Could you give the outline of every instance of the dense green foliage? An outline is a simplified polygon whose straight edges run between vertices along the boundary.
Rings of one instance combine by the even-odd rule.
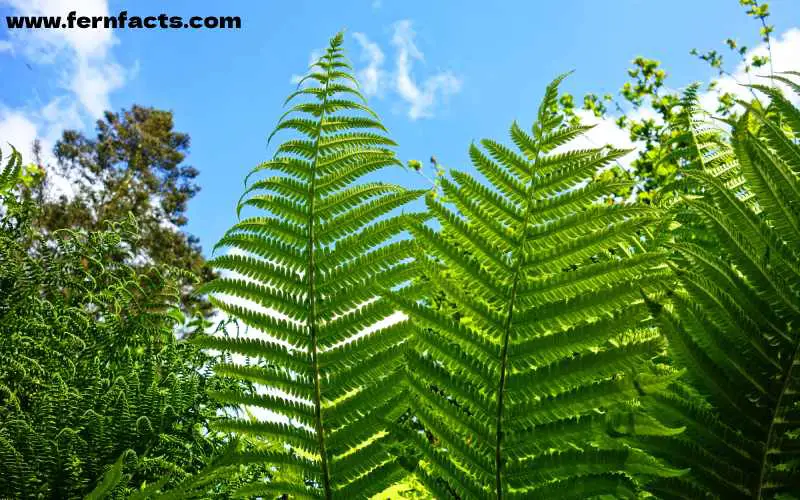
[[[549,86],[530,134],[514,123],[510,133],[518,152],[489,139],[482,141],[483,150],[474,144],[469,151],[476,169],[491,183],[488,187],[472,176],[456,171],[442,181],[443,193],[458,212],[429,197],[427,205],[442,227],[442,234],[420,224],[411,230],[431,258],[422,257],[432,287],[441,289],[463,315],[457,322],[441,311],[396,299],[422,328],[416,333],[416,350],[407,357],[407,376],[415,404],[412,411],[434,438],[432,443],[416,438],[425,458],[421,473],[432,490],[465,498],[497,497],[582,498],[595,492],[612,491],[623,497],[635,495],[636,485],[630,474],[677,474],[615,436],[638,432],[670,432],[629,410],[639,395],[669,384],[670,376],[660,376],[646,364],[665,348],[657,332],[645,322],[649,314],[639,295],[640,289],[659,294],[669,276],[662,251],[646,251],[636,233],[654,222],[655,211],[647,206],[612,204],[599,201],[615,190],[617,181],[589,181],[595,172],[627,152],[608,148],[554,152],[585,132],[588,127],[564,125],[554,110],[560,78]],[[436,477],[445,478],[446,487],[436,486]]]
[[[664,456],[679,466],[692,467],[691,475],[659,485],[655,491],[666,497],[682,498],[688,495],[713,494],[726,498],[765,498],[800,490],[800,404],[797,366],[800,346],[800,150],[800,111],[773,87],[755,87],[768,96],[768,107],[754,102],[724,130],[709,123],[696,103],[696,87],[689,90],[683,104],[689,111],[683,133],[689,137],[688,146],[673,150],[684,176],[682,190],[703,195],[686,194],[674,207],[679,225],[667,247],[673,251],[672,265],[682,285],[669,302],[651,304],[676,362],[688,369],[690,387],[682,386],[658,399],[658,411],[666,419],[687,427],[687,432],[665,443],[656,443]],[[775,76],[798,92],[800,86],[783,76]]]
[[[604,494],[632,498],[647,490],[661,496],[761,496],[788,490],[797,479],[791,457],[796,432],[787,427],[794,403],[791,370],[796,354],[797,265],[793,248],[781,235],[796,230],[796,205],[789,198],[797,181],[795,132],[787,128],[798,112],[777,92],[763,87],[773,104],[765,109],[755,102],[733,127],[733,137],[697,123],[692,90],[674,111],[675,127],[659,150],[680,174],[676,199],[664,191],[659,207],[614,200],[624,181],[597,173],[625,152],[608,148],[571,151],[565,147],[588,128],[565,122],[556,107],[558,79],[549,87],[530,133],[513,124],[510,134],[517,150],[487,139],[470,149],[474,165],[486,181],[455,171],[438,181],[443,197],[427,196],[428,211],[438,224],[427,225],[425,216],[384,216],[418,194],[380,183],[354,184],[359,176],[397,161],[380,146],[392,144],[382,135],[341,131],[354,126],[381,128],[371,117],[343,118],[329,109],[369,111],[357,102],[333,97],[342,92],[360,97],[341,58],[339,35],[308,77],[318,84],[300,89],[288,99],[311,97],[285,114],[277,128],[299,133],[279,146],[274,159],[257,168],[280,173],[251,185],[239,208],[267,212],[239,222],[219,244],[236,250],[213,261],[227,275],[204,288],[218,296],[213,303],[262,333],[242,339],[198,338],[199,345],[246,355],[246,361],[218,366],[219,374],[263,385],[249,397],[215,394],[224,403],[264,408],[281,416],[264,421],[235,418],[219,428],[286,446],[233,456],[231,463],[271,462],[283,470],[283,480],[259,481],[239,493],[334,497],[369,496],[401,478],[405,466],[438,498],[582,498]],[[393,311],[392,303],[407,312],[412,320],[374,327]],[[764,335],[751,315],[758,310],[773,333]],[[740,235],[727,217],[753,232]],[[415,240],[391,237],[407,228]],[[745,383],[765,394],[742,393]]]
[[[207,421],[215,415],[217,406],[205,393],[208,378],[197,371],[211,359],[175,336],[178,293],[176,278],[163,266],[136,270],[116,257],[129,255],[138,233],[130,220],[93,233],[68,230],[46,235],[30,224],[37,212],[31,200],[19,201],[17,183],[23,170],[19,154],[12,154],[0,178],[0,431],[0,493],[5,498],[77,498],[91,490],[106,468],[119,458],[125,462],[125,480],[115,483],[121,489],[166,477],[179,478],[202,467],[221,444],[220,437],[207,431]]]
[[[219,301],[220,307],[266,333],[265,340],[202,340],[203,345],[260,357],[262,366],[225,365],[219,372],[271,387],[248,398],[221,397],[226,403],[260,406],[290,418],[289,424],[231,421],[224,429],[290,443],[285,454],[247,455],[300,471],[304,484],[258,483],[253,490],[335,497],[376,479],[374,493],[398,476],[382,443],[402,442],[400,462],[438,497],[585,497],[604,493],[633,497],[645,489],[663,496],[727,495],[760,496],[788,490],[797,479],[791,442],[797,435],[782,417],[794,403],[791,371],[796,355],[797,261],[790,238],[796,227],[796,157],[796,132],[788,128],[798,112],[776,91],[761,87],[773,104],[766,108],[755,102],[733,126],[733,136],[697,122],[692,89],[685,100],[671,103],[674,128],[658,151],[678,174],[677,200],[665,189],[658,207],[614,200],[613,194],[626,191],[618,176],[595,175],[625,152],[607,148],[570,151],[564,146],[588,129],[565,121],[557,110],[557,81],[549,87],[532,132],[511,126],[516,151],[489,139],[470,149],[474,165],[488,183],[457,171],[438,181],[443,197],[427,196],[435,227],[416,217],[373,223],[411,230],[415,243],[356,231],[375,219],[361,217],[358,211],[378,206],[365,195],[353,199],[347,219],[316,219],[315,179],[332,173],[319,167],[326,121],[328,73],[349,80],[335,40],[330,52],[316,64],[318,85],[297,92],[318,99],[291,109],[313,115],[305,120],[285,115],[278,129],[294,129],[307,137],[285,141],[265,166],[282,172],[249,188],[243,203],[266,211],[271,217],[244,219],[220,243],[241,251],[215,259],[219,269],[235,273],[209,286],[206,290],[247,300],[248,306]],[[343,159],[373,152],[375,136],[344,136],[354,149],[327,153]],[[367,328],[393,311],[386,299],[410,314],[413,336],[405,321],[376,332]],[[350,422],[368,421],[336,456],[325,449]],[[334,238],[315,243],[310,237],[324,234],[348,220],[345,252]],[[316,310],[329,312],[319,328],[335,337],[314,347]],[[343,423],[334,416],[353,399],[359,407],[358,417]],[[345,179],[337,188],[353,198],[366,189]],[[337,461],[345,459],[354,472],[337,478]],[[320,293],[329,277],[342,281],[327,295]],[[403,424],[391,424],[397,408],[407,409]],[[404,377],[399,378],[399,352],[406,349]],[[389,290],[411,278],[416,285],[393,292]],[[341,389],[339,371],[354,374]],[[366,172],[356,163],[345,163],[353,173]],[[338,363],[326,366],[328,353],[336,353]],[[746,383],[765,394],[741,392]],[[742,234],[730,221],[751,226]],[[315,253],[347,259],[317,260]],[[265,195],[248,195],[257,188],[272,191]],[[366,329],[367,336],[351,344],[351,339]],[[357,93],[345,84],[334,91]],[[397,189],[370,183],[369,189]],[[339,106],[360,107],[344,99]]]
[[[270,137],[287,134],[270,159],[255,168],[236,212],[242,217],[221,239],[210,263],[220,275],[198,291],[225,318],[216,326],[201,318],[188,324],[178,308],[186,275],[159,262],[131,265],[134,255],[154,244],[131,220],[83,230],[41,231],[35,193],[39,172],[13,152],[0,174],[0,496],[52,498],[522,498],[796,498],[800,487],[800,169],[800,111],[777,86],[752,85],[753,100],[723,103],[722,119],[711,117],[698,106],[698,86],[657,99],[664,126],[633,129],[647,144],[634,168],[648,179],[639,199],[626,196],[637,179],[613,167],[626,152],[609,146],[570,150],[570,143],[587,133],[559,91],[562,75],[547,87],[533,127],[510,126],[511,147],[487,138],[468,148],[476,174],[441,170],[420,214],[409,209],[425,193],[376,180],[384,169],[401,166],[387,132],[360,92],[337,35],[285,103],[289,106]],[[167,117],[136,108],[125,119],[109,116],[97,143],[74,137],[61,145],[63,154],[107,173],[116,191],[130,182],[180,192],[182,136],[161,142]],[[624,97],[633,103],[658,97],[665,75],[653,61],[640,58]],[[123,159],[139,141],[125,121],[155,126],[148,160]],[[799,73],[770,75],[767,81],[800,95]],[[768,11],[753,0],[743,0],[769,40]],[[192,190],[187,184],[184,198],[165,200],[175,225]],[[135,214],[141,190],[126,202],[98,205]],[[600,100],[590,98],[585,105],[602,113]],[[133,161],[127,172],[113,165]]]

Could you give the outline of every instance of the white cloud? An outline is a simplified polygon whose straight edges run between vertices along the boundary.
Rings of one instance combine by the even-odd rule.
[[[362,50],[361,59],[367,62],[367,66],[356,74],[366,96],[376,95],[381,91],[383,82],[386,77],[385,71],[381,69],[385,58],[384,54],[377,43],[370,41],[368,37],[362,33],[357,32],[352,35],[360,45]]]
[[[308,69],[320,58],[325,54],[325,49],[315,49],[311,51],[309,56]],[[304,75],[293,74],[290,78],[290,83],[294,85],[298,85],[303,79]]]
[[[30,58],[38,62],[48,62],[63,50],[68,49],[73,51],[83,58],[102,59],[108,56],[109,49],[116,43],[112,31],[101,28],[92,28],[84,29],[74,28],[72,29],[53,29],[13,30],[12,35],[22,37],[26,43],[24,50],[29,53]],[[14,11],[14,15],[35,16],[65,16],[71,11],[75,10],[79,16],[109,16],[108,0],[82,0],[78,8],[73,0],[2,0],[0,3],[8,4]]]
[[[111,108],[109,97],[112,91],[119,89],[125,83],[125,70],[119,65],[112,62],[107,62],[100,64],[93,64],[81,59],[71,80],[69,88],[75,94],[90,116],[96,118],[102,115],[104,111]]]
[[[703,108],[712,113],[716,111],[718,97],[723,93],[731,93],[743,100],[751,99],[753,95],[746,85],[751,83],[756,84],[769,85],[770,80],[759,76],[769,76],[770,70],[769,64],[760,68],[751,68],[749,75],[746,71],[745,62],[740,62],[732,73],[716,79],[716,89],[703,93],[700,97],[700,103]],[[771,40],[772,56],[772,62],[771,67],[774,73],[789,71],[800,71],[800,29],[792,28]],[[769,56],[767,45],[763,43],[747,52],[746,60],[750,61],[755,56]],[[785,95],[796,104],[800,103],[800,98],[797,94],[787,90],[783,84],[777,85],[785,90]]]
[[[40,103],[37,93],[30,96],[31,103],[13,109],[0,101],[0,141],[13,143],[22,153],[26,161],[31,160],[31,147],[35,138],[41,140],[43,159],[46,166],[53,166],[52,148],[64,129],[83,129],[111,108],[110,95],[135,74],[136,68],[127,71],[113,58],[112,49],[117,43],[112,29],[74,29],[30,29],[9,31],[10,40],[0,40],[0,52],[9,52],[15,57],[21,57],[28,63],[46,68],[56,74],[63,93],[48,98],[45,104]],[[35,16],[67,16],[73,9],[81,16],[109,16],[108,0],[83,0],[78,8],[71,0],[0,0],[0,4],[9,5],[12,15]],[[71,194],[71,182],[53,171],[48,171],[48,178],[56,194]]]
[[[9,143],[14,146],[22,155],[25,162],[33,161],[33,142],[38,139],[42,148],[41,155],[44,166],[53,166],[56,162],[52,152],[53,147],[64,129],[82,128],[83,124],[75,102],[67,102],[67,98],[59,97],[51,100],[48,104],[38,109],[31,111],[8,108],[0,104],[0,147],[5,149]],[[73,181],[67,178],[58,170],[50,169],[47,177],[50,196],[57,197],[63,195],[70,197],[73,193]]]
[[[73,29],[43,29],[15,30],[11,32],[14,47],[18,47],[25,58],[35,64],[50,65],[58,62],[58,66],[62,71],[62,86],[75,94],[90,118],[98,118],[109,106],[109,94],[123,85],[126,79],[126,71],[112,58],[111,49],[117,42],[111,29],[99,28]],[[11,7],[15,15],[36,16],[66,16],[70,11],[77,10],[79,16],[109,16],[108,0],[83,0],[78,8],[70,0],[0,0]]]
[[[401,98],[409,105],[408,116],[413,120],[420,118],[433,116],[433,109],[439,97],[445,98],[460,91],[462,82],[450,71],[440,72],[428,78],[419,86],[412,75],[413,61],[424,61],[424,57],[414,42],[415,33],[410,20],[403,20],[395,23],[392,44],[397,48],[396,71],[393,76],[395,89]]]
[[[441,71],[430,76],[419,84],[412,73],[414,61],[424,62],[424,56],[414,42],[415,34],[410,20],[401,20],[395,24],[391,42],[396,50],[395,66],[393,71],[383,69],[387,58],[379,44],[371,40],[365,33],[356,32],[352,35],[361,49],[360,59],[365,65],[355,72],[364,95],[381,98],[389,91],[396,93],[403,102],[407,115],[413,120],[432,117],[436,106],[439,101],[459,92],[462,84],[460,79],[450,71]],[[321,50],[312,51],[310,64],[325,53]],[[290,78],[290,83],[297,85],[303,79],[301,75],[293,74]]]
[[[64,129],[77,128],[83,125],[77,104],[73,101],[71,103],[67,97],[57,97],[52,100],[40,110],[40,116],[47,126],[46,132],[43,139],[54,143],[60,135],[60,131]]]
[[[8,144],[12,145],[20,151],[24,155],[30,152],[30,146],[37,137],[38,126],[23,113],[16,111],[3,108],[0,108],[0,142],[0,149],[4,151],[4,156],[9,149]]]

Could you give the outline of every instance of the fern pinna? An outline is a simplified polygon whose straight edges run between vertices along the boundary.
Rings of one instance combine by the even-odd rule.
[[[637,234],[653,222],[653,209],[635,204],[596,202],[621,186],[615,181],[590,181],[595,172],[628,152],[606,147],[555,153],[555,149],[582,135],[590,126],[565,126],[554,109],[560,77],[548,87],[531,134],[514,124],[510,134],[519,152],[488,139],[469,150],[475,167],[491,184],[491,188],[466,173],[452,172],[453,181],[442,179],[444,198],[454,204],[456,212],[429,195],[428,208],[441,224],[441,232],[419,223],[411,230],[430,257],[418,259],[434,290],[443,291],[463,315],[458,321],[430,306],[401,297],[392,298],[419,324],[414,351],[409,357],[407,374],[414,414],[429,435],[408,434],[422,453],[418,474],[440,498],[582,498],[605,493],[628,497],[635,495],[637,474],[676,474],[645,453],[611,436],[629,433],[636,425],[641,432],[671,432],[634,411],[639,394],[664,386],[671,377],[663,377],[648,362],[664,349],[658,333],[646,323],[650,316],[639,295],[640,288],[658,294],[668,273],[662,252],[645,252]]]
[[[767,108],[757,101],[742,104],[746,112],[723,128],[709,121],[698,105],[697,87],[690,88],[682,102],[686,118],[680,130],[688,137],[668,160],[679,160],[685,193],[674,207],[679,225],[669,246],[674,253],[672,263],[683,285],[668,302],[655,301],[651,304],[668,339],[671,357],[688,369],[689,384],[656,398],[658,412],[664,419],[687,426],[684,434],[665,440],[653,440],[652,446],[676,465],[693,469],[688,476],[654,483],[652,492],[664,497],[770,498],[800,490],[800,388],[798,371],[800,340],[800,145],[800,112],[776,87],[753,86],[767,96]],[[800,87],[783,75],[773,77],[798,92]]]
[[[238,433],[249,433],[288,444],[286,450],[239,455],[241,462],[264,461],[299,470],[304,480],[298,484],[256,483],[243,492],[251,495],[290,494],[302,497],[346,498],[367,497],[384,489],[403,472],[384,448],[386,415],[402,397],[402,351],[410,327],[405,323],[379,323],[395,311],[379,295],[410,280],[413,275],[410,240],[398,236],[410,222],[421,216],[394,212],[423,193],[380,182],[355,183],[362,176],[399,163],[376,115],[365,104],[342,52],[342,34],[331,39],[330,46],[286,102],[296,102],[282,117],[275,131],[293,131],[295,135],[278,146],[274,157],[253,171],[274,170],[277,174],[252,183],[239,206],[259,210],[262,214],[241,220],[226,233],[217,246],[232,250],[212,261],[215,268],[228,274],[204,287],[204,292],[213,293],[215,306],[265,334],[262,338],[225,339],[207,335],[197,340],[201,345],[258,359],[258,363],[217,366],[217,373],[260,383],[268,390],[245,399],[223,392],[215,396],[234,406],[246,405],[268,409],[289,423],[230,419],[222,428]]]

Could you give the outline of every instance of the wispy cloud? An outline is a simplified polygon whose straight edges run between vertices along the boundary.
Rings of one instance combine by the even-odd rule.
[[[382,89],[386,74],[382,67],[385,59],[385,55],[377,43],[371,41],[364,33],[357,32],[352,35],[359,44],[361,48],[361,60],[367,63],[366,67],[357,72],[357,76],[365,94],[370,96],[379,94]]]
[[[391,92],[397,95],[402,102],[406,114],[412,120],[433,117],[439,102],[460,91],[462,84],[461,79],[450,71],[439,71],[418,82],[414,74],[414,64],[418,62],[425,63],[424,54],[420,51],[415,42],[416,35],[410,20],[402,20],[394,23],[391,44],[395,50],[394,70],[384,70],[383,66],[386,59],[384,53],[376,42],[372,41],[363,33],[354,33],[354,37],[361,48],[361,60],[367,65],[358,71],[357,75],[366,94],[381,97]]]
[[[122,67],[114,63],[100,64],[94,64],[86,60],[80,60],[70,82],[70,90],[75,94],[90,116],[95,118],[101,116],[104,111],[111,108],[110,95],[113,91],[122,87],[126,80],[126,74]]]
[[[439,72],[425,79],[421,84],[417,83],[412,73],[413,61],[424,61],[424,57],[414,42],[415,34],[410,20],[403,20],[395,23],[392,44],[397,48],[396,69],[394,76],[395,89],[403,100],[409,105],[408,116],[413,120],[420,118],[433,116],[433,109],[439,97],[445,98],[460,91],[462,81],[449,71]]]

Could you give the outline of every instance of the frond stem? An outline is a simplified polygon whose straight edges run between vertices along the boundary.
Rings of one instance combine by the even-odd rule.
[[[760,470],[758,483],[754,492],[753,499],[762,500],[762,491],[767,470],[769,451],[776,420],[781,407],[783,398],[787,391],[791,382],[793,369],[800,352],[800,335],[798,333],[793,354],[789,359],[788,366],[784,375],[780,391],[773,410],[765,440],[762,456],[760,462]]]
[[[316,266],[314,249],[315,245],[315,195],[316,173],[320,150],[320,138],[322,134],[329,88],[331,71],[329,66],[318,125],[315,139],[314,162],[312,166],[309,193],[307,254],[308,258],[308,306],[309,310],[308,323],[310,338],[311,359],[314,382],[314,411],[315,427],[319,448],[324,492],[324,496],[328,500],[332,498],[329,467],[328,463],[322,414],[322,408],[320,380],[321,376],[318,357],[316,306]],[[329,63],[332,62],[332,49],[329,48],[326,57]]]
[[[503,434],[504,394],[506,382],[508,350],[513,312],[524,259],[524,247],[528,233],[527,228],[532,210],[533,204],[530,197],[534,182],[533,170],[531,166],[530,177],[527,189],[528,197],[526,211],[522,224],[522,236],[519,246],[519,253],[516,258],[512,288],[504,326],[500,360],[500,376],[497,395],[495,464],[496,468],[496,492],[498,500],[502,500],[503,496],[502,468],[503,464],[502,450]],[[534,159],[539,157],[539,149],[535,152]]]

